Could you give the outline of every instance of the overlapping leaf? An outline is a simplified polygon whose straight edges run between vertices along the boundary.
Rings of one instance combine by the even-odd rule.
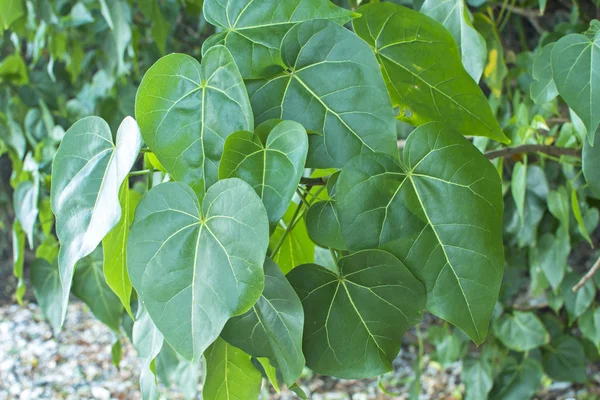
[[[144,400],[158,400],[158,384],[152,363],[158,355],[164,343],[163,337],[156,327],[142,303],[140,301],[135,321],[132,331],[132,342],[142,362],[140,377],[140,389]]]
[[[301,125],[292,121],[271,120],[259,125],[254,134],[247,131],[235,132],[227,138],[222,158],[219,167],[219,175],[220,179],[235,177],[239,178],[250,184],[261,198],[266,208],[270,224],[275,225],[283,216],[294,195],[303,173],[308,149],[308,142],[307,133]]]
[[[44,315],[48,320],[52,328],[55,333],[60,330],[61,322],[61,290],[59,272],[58,266],[56,262],[52,264],[44,259],[37,259],[31,264],[30,273],[30,278],[36,300]]]
[[[504,143],[509,142],[495,118],[484,95],[478,86],[463,68],[457,46],[449,32],[440,24],[425,15],[401,6],[386,2],[377,4],[368,4],[357,10],[363,16],[353,21],[354,31],[373,48],[381,65],[388,89],[394,106],[399,107],[399,118],[415,126],[431,121],[443,122],[463,134],[468,135],[485,136]]]
[[[287,386],[291,386],[301,375],[305,362],[302,352],[302,336],[304,321],[304,314],[301,303],[293,289],[277,265],[272,260],[267,259],[264,266],[265,276],[265,288],[257,303],[245,314],[231,319],[226,325],[221,335],[227,342],[241,349],[253,357],[267,357],[272,365],[280,371]]]
[[[365,250],[340,259],[337,274],[326,268],[313,264],[302,265],[291,271],[287,277],[301,299],[305,314],[303,347],[308,366],[317,373],[352,379],[371,377],[383,374],[392,369],[392,362],[400,349],[402,335],[411,327],[421,320],[426,298],[425,288],[399,260],[389,253],[379,250]]]
[[[267,248],[269,232],[265,208],[253,189],[246,182],[233,178],[219,181],[208,190],[201,205],[191,188],[184,184],[172,182],[159,185],[149,191],[138,205],[127,248],[128,270],[132,283],[152,319],[166,340],[180,355],[189,360],[197,361],[208,346],[215,340],[230,317],[244,313],[258,300],[264,285],[263,263]]]
[[[284,66],[281,58],[280,49],[282,39],[295,23],[317,19],[328,19],[341,24],[348,22],[356,14],[335,5],[327,0],[289,0],[282,2],[267,0],[205,0],[204,5],[204,16],[208,22],[222,30],[206,40],[203,45],[203,53],[216,44],[225,45],[233,54],[242,74],[245,79],[266,78],[283,70]]]
[[[438,123],[430,123],[417,128],[409,137],[403,152],[402,165],[390,157],[379,154],[360,156],[353,160],[343,169],[337,184],[337,205],[345,243],[350,251],[375,248],[387,250],[398,257],[427,288],[429,311],[461,328],[477,344],[485,339],[493,309],[496,302],[503,272],[502,215],[502,198],[500,180],[497,172],[489,161],[470,143],[460,135]]]
[[[534,62],[532,74],[535,81],[531,85],[531,97],[536,104],[543,104],[552,100],[559,94],[553,77],[552,62],[551,56],[555,43],[551,43],[545,46],[544,46]]]
[[[218,166],[223,150],[224,140],[233,132],[243,130],[252,130],[254,126],[251,108],[242,78],[229,51],[224,46],[215,46],[206,53],[201,66],[193,57],[182,54],[173,54],[163,57],[152,66],[145,75],[139,87],[136,99],[136,114],[145,142],[153,151],[166,170],[174,179],[188,184],[201,196],[218,178]]]
[[[309,137],[310,148],[308,162],[310,166],[320,168],[339,167],[358,154],[377,151],[393,155],[396,151],[396,135],[393,111],[378,64],[370,47],[351,32],[333,22],[324,20],[312,20],[295,25],[286,35],[281,45],[282,60],[287,70],[266,80],[251,81],[248,85],[252,105],[257,122],[275,118],[293,120],[300,123],[308,130],[317,133]]]
[[[305,221],[303,217],[292,227],[286,235],[286,231],[293,222],[293,218],[298,205],[295,203],[291,203],[283,218],[279,223],[270,238],[269,247],[272,252],[279,246],[278,252],[273,255],[273,260],[281,269],[285,274],[297,266],[303,264],[315,262],[315,245],[308,235]]]
[[[64,321],[75,263],[92,252],[119,221],[121,214],[118,196],[119,189],[137,158],[141,144],[141,136],[136,122],[130,117],[126,118],[118,129],[115,146],[108,124],[100,118],[88,117],[77,122],[68,130],[56,154],[53,165],[51,199],[52,209],[56,217],[56,231],[61,244],[58,262],[59,266],[62,292],[62,320]]]
[[[335,200],[331,199],[330,200],[320,201],[311,206],[306,215],[306,225],[308,233],[313,241],[323,247],[344,250],[346,249],[342,233],[337,209],[335,205]]]

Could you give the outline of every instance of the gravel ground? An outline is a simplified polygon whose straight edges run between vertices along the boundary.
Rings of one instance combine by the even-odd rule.
[[[119,370],[112,363],[110,351],[113,337],[109,329],[95,319],[81,302],[71,302],[62,333],[56,339],[36,304],[30,302],[27,306],[9,305],[0,306],[0,400],[11,399],[100,399],[141,399],[138,384],[139,362],[135,351],[127,339],[123,339],[123,354]],[[375,379],[358,381],[330,379],[314,375],[308,371],[301,381],[302,388],[315,400],[344,400],[405,399],[413,378],[413,364],[417,356],[414,346],[405,346],[394,363],[395,371],[383,377],[381,383],[389,393],[385,395],[379,388],[379,381]],[[443,370],[436,362],[428,362],[427,354],[424,359],[426,365],[421,380],[421,399],[461,399],[465,388],[460,382],[461,364],[455,363]],[[558,399],[574,398],[575,392],[563,387],[541,398]],[[297,397],[286,391],[278,395],[269,392],[264,384],[262,399],[290,400]],[[177,389],[163,387],[161,391],[166,399],[184,399]]]

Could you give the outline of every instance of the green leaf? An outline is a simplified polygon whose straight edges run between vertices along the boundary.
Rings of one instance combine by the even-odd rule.
[[[301,299],[305,315],[303,347],[308,366],[317,373],[348,379],[357,379],[377,376],[392,370],[392,362],[400,350],[402,335],[422,319],[426,298],[424,287],[399,260],[389,253],[379,250],[365,250],[340,259],[338,263],[338,274],[316,264],[302,265],[291,271],[287,277]]]
[[[260,364],[264,371],[264,374],[273,388],[278,395],[280,393],[280,389],[279,384],[277,380],[277,373],[276,368],[272,366],[267,358],[257,358],[257,360]]]
[[[286,35],[281,45],[281,52],[286,71],[266,80],[251,81],[247,85],[257,123],[274,118],[293,120],[302,124],[306,129],[317,133],[309,136],[310,149],[308,159],[308,165],[315,168],[341,167],[355,155],[377,151],[393,155],[397,153],[396,134],[393,110],[378,64],[370,47],[354,34],[336,23],[324,20],[312,20],[295,25]]]
[[[463,367],[461,377],[466,387],[466,393],[465,400],[476,400],[487,399],[489,393],[492,388],[493,382],[492,368],[488,360],[482,357],[478,358],[468,358],[463,361]]]
[[[75,263],[92,252],[119,221],[121,214],[118,197],[118,191],[137,158],[141,145],[141,138],[136,121],[129,117],[125,119],[118,129],[115,146],[108,124],[99,117],[87,117],[75,123],[66,133],[54,159],[52,174],[51,203],[53,212],[56,216],[56,232],[61,244],[58,262],[60,273],[62,292],[62,321],[64,321]]]
[[[593,282],[589,280],[577,292],[573,292],[572,288],[579,282],[580,278],[577,273],[571,272],[565,276],[560,289],[561,294],[564,298],[565,304],[569,318],[569,323],[571,324],[578,318],[585,313],[585,312],[591,305],[594,300],[596,294],[596,290]]]
[[[102,243],[104,264],[103,269],[107,284],[119,298],[125,309],[133,319],[130,302],[132,287],[127,270],[127,254],[126,249],[130,226],[133,222],[135,209],[143,196],[137,192],[129,189],[129,181],[126,179],[121,186],[119,193],[119,203],[122,210],[120,220],[110,233],[103,239]]]
[[[36,173],[33,181],[22,181],[17,187],[13,195],[13,202],[15,210],[15,215],[27,237],[30,248],[34,247],[33,237],[35,225],[39,211],[38,207],[39,189],[39,179]]]
[[[236,62],[244,78],[249,79],[266,78],[282,71],[285,67],[280,53],[281,43],[285,35],[295,24],[305,21],[320,19],[328,19],[340,24],[345,24],[357,14],[337,6],[326,0],[289,0],[282,2],[246,0],[205,0],[204,5],[204,14],[206,21],[222,30],[206,40],[203,45],[203,53],[215,45],[220,44],[227,46],[234,56]]]
[[[551,55],[556,43],[552,42],[542,48],[535,60],[533,67],[532,75],[534,79],[534,82],[532,82],[530,91],[532,100],[537,104],[544,104],[551,101],[558,96],[558,90],[554,81]]]
[[[427,333],[429,341],[435,346],[435,351],[431,354],[431,359],[441,364],[442,368],[447,368],[453,363],[462,358],[467,352],[468,339],[460,330],[456,329],[452,330],[447,324],[444,326],[433,326],[429,328]]]
[[[61,322],[61,302],[60,281],[58,265],[56,262],[50,263],[43,259],[35,259],[31,265],[30,270],[30,278],[36,300],[44,315],[48,320],[55,334],[60,330]]]
[[[461,328],[476,344],[484,341],[500,287],[504,263],[502,237],[502,197],[499,176],[492,164],[470,143],[460,135],[437,123],[429,123],[418,128],[409,136],[403,151],[403,161],[400,165],[390,157],[379,154],[356,157],[343,169],[337,184],[337,206],[345,242],[350,252],[362,249],[379,248],[395,254],[426,287],[428,292],[427,310]]]
[[[531,257],[530,262],[532,266],[538,267],[542,270],[552,289],[556,291],[559,288],[567,270],[567,260],[571,250],[570,241],[566,229],[563,227],[557,231],[556,236],[549,233],[543,234],[538,240],[537,245],[530,250]]]
[[[298,205],[294,203],[291,203],[283,218],[276,227],[269,241],[269,247],[272,251],[279,245],[281,240],[283,239],[278,252],[273,256],[273,260],[285,274],[297,266],[303,264],[311,263],[315,261],[315,245],[311,240],[308,234],[304,218],[300,219],[289,232],[285,236],[285,231],[292,222],[295,210]]]
[[[362,17],[353,21],[354,31],[375,50],[379,62],[394,106],[400,108],[398,118],[415,126],[431,121],[443,122],[463,134],[485,136],[504,143],[510,142],[502,131],[494,116],[486,98],[478,86],[463,68],[457,46],[449,32],[440,24],[425,15],[395,4],[386,3],[368,4],[359,8]]]
[[[148,0],[146,1],[142,1],[138,3],[139,10],[143,13],[145,17],[151,21],[152,25],[152,35],[157,46],[163,56],[166,52],[166,47],[169,30],[169,24],[163,15],[161,10],[159,0]]]
[[[567,232],[569,231],[570,211],[570,201],[568,193],[566,187],[562,186],[556,191],[550,191],[548,194],[548,207],[553,216],[558,219],[565,228]]]
[[[420,10],[423,13],[444,25],[452,35],[458,46],[463,66],[475,82],[479,82],[484,69],[487,53],[487,48],[485,40],[475,29],[472,23],[470,14],[464,0],[425,0]]]
[[[263,263],[268,243],[268,221],[264,207],[253,189],[246,182],[234,178],[219,181],[208,190],[201,205],[191,188],[185,184],[172,182],[159,185],[150,190],[138,205],[127,248],[128,270],[131,281],[157,327],[171,347],[187,360],[198,361],[205,350],[217,337],[229,318],[247,312],[261,295],[264,283]]]
[[[592,145],[589,140],[584,140],[582,154],[582,164],[583,174],[588,185],[595,197],[600,198],[600,137],[595,137]]]
[[[553,77],[557,88],[560,95],[574,112],[582,119],[588,132],[590,142],[594,142],[594,135],[600,123],[600,113],[596,112],[600,105],[600,61],[600,32],[597,32],[590,37],[582,34],[570,34],[563,37],[557,42],[552,50],[552,63]]]
[[[12,234],[13,265],[13,275],[19,280],[15,291],[15,295],[18,303],[22,304],[23,297],[25,293],[26,288],[23,276],[25,245],[26,235],[18,221],[14,221],[13,225]]]
[[[91,254],[77,263],[77,267],[74,274],[72,292],[87,305],[96,317],[114,331],[118,333],[120,328],[121,316],[123,308],[119,299],[111,290],[107,284],[102,269],[102,250],[99,248]]]
[[[505,79],[508,74],[508,69],[506,65],[503,46],[498,31],[494,22],[486,15],[482,13],[476,13],[474,17],[473,23],[478,32],[483,36],[486,42],[487,52],[487,62],[483,71],[483,77],[486,84],[491,90],[493,95],[497,98],[501,98]]]
[[[506,361],[504,368],[496,379],[491,394],[490,392],[489,400],[516,400],[531,399],[538,390],[540,386],[543,375],[543,371],[539,362],[533,358],[527,358],[522,360],[520,365],[513,357],[509,357]]]
[[[0,26],[3,30],[7,30],[12,24],[14,22],[25,15],[25,8],[22,0],[4,0],[0,2]]]
[[[130,69],[125,60],[126,53],[132,39],[131,23],[130,19],[131,11],[127,1],[123,0],[102,0],[103,7],[102,12],[105,17],[110,16],[107,20],[109,23],[110,31],[104,41],[104,50],[107,54],[108,64],[115,69],[116,76],[120,76],[128,74]]]
[[[113,365],[118,369],[122,358],[122,346],[118,336],[115,335],[113,345],[112,343],[111,350],[111,357]]]
[[[578,224],[579,231],[592,248],[594,247],[593,243],[585,226],[584,219],[582,215],[577,194],[577,190],[573,189],[571,193],[571,202],[573,213]]]
[[[26,64],[20,54],[16,53],[3,58],[0,64],[0,83],[4,83],[6,81],[12,85],[19,86],[27,84],[29,81]]]
[[[551,378],[558,381],[564,381],[582,383],[587,382],[585,356],[583,348],[579,341],[573,337],[568,335],[561,335],[550,344],[543,353],[543,362],[544,372]]]
[[[578,324],[583,336],[589,340],[600,350],[600,307],[595,307],[587,310],[578,320]]]
[[[240,316],[232,318],[225,326],[221,335],[227,342],[254,357],[267,357],[272,365],[280,371],[287,386],[291,386],[301,375],[305,362],[302,352],[302,336],[304,320],[302,305],[295,292],[277,265],[271,259],[266,259],[264,266],[265,278],[265,286],[262,295],[248,312]]]
[[[228,135],[236,131],[253,129],[253,118],[247,94],[242,79],[229,51],[220,45],[206,52],[201,66],[193,57],[182,54],[171,54],[160,59],[146,72],[138,90],[136,100],[136,114],[145,142],[152,150],[166,170],[174,179],[189,184],[201,198],[208,188],[218,180],[218,166],[223,150],[223,144]]]
[[[290,121],[271,120],[259,125],[254,134],[247,131],[236,132],[229,136],[225,142],[223,154],[219,167],[219,179],[238,177],[251,185],[262,200],[266,208],[270,223],[273,227],[283,216],[294,195],[303,173],[308,149],[308,140],[306,132],[300,124]]]
[[[238,349],[230,345],[221,338],[217,338],[215,342],[206,350],[206,371],[203,386],[203,398],[207,400],[254,399],[258,399],[260,392],[262,378],[260,373],[253,365],[249,355]]]
[[[132,332],[132,342],[142,362],[142,366],[140,374],[140,388],[143,400],[158,400],[158,385],[155,373],[156,370],[154,361],[160,352],[164,342],[163,337],[152,321],[142,302],[140,301]]]
[[[314,242],[323,247],[341,250],[346,250],[346,246],[342,235],[340,223],[337,209],[335,205],[335,200],[327,200],[314,203],[309,209],[306,216],[306,225],[309,236]]]
[[[525,197],[527,186],[527,164],[525,163],[517,162],[514,166],[512,173],[511,186],[511,191],[522,225],[525,223],[524,217]]]
[[[550,342],[550,337],[543,324],[533,312],[526,312],[514,311],[512,315],[505,314],[498,319],[494,321],[494,328],[495,336],[508,348],[515,351],[522,352],[530,351]]]

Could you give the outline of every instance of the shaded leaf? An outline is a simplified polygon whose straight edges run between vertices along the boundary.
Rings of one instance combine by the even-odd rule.
[[[489,17],[482,13],[476,13],[474,17],[473,23],[478,32],[483,36],[486,42],[487,52],[487,59],[485,67],[483,70],[483,79],[496,98],[501,98],[505,78],[508,74],[508,69],[506,65],[504,54],[504,49],[498,31],[494,22]]]
[[[164,342],[163,337],[152,321],[142,302],[139,302],[137,313],[132,332],[132,342],[142,362],[140,377],[140,388],[143,400],[157,400],[159,395],[158,390],[158,383],[155,374],[155,360],[161,350]]]
[[[309,209],[306,216],[306,226],[309,235],[314,242],[323,247],[341,250],[346,250],[346,246],[342,235],[338,212],[335,205],[335,200],[328,200],[315,203]]]
[[[13,265],[13,275],[17,278],[18,282],[15,291],[15,296],[19,304],[22,304],[23,299],[26,289],[23,273],[25,253],[25,245],[26,235],[18,221],[14,221],[13,225],[12,234]]]
[[[463,367],[461,377],[466,387],[466,393],[465,400],[477,400],[486,399],[491,389],[492,389],[493,381],[492,369],[489,361],[482,357],[480,358],[468,358],[463,361]]]
[[[283,218],[276,227],[269,241],[269,248],[273,251],[281,243],[279,250],[273,257],[273,261],[278,265],[284,274],[290,271],[297,266],[303,264],[311,263],[315,261],[315,245],[310,238],[308,234],[304,218],[301,218],[285,236],[286,229],[292,224],[297,204],[291,203]]]
[[[571,324],[585,312],[590,306],[595,298],[596,292],[595,286],[591,280],[588,280],[584,286],[580,288],[577,292],[573,292],[572,288],[579,282],[580,278],[577,273],[571,272],[565,276],[560,288],[561,296],[564,298],[565,304],[569,318],[569,323]]]
[[[539,239],[536,247],[531,249],[531,265],[538,267],[542,270],[552,289],[556,291],[559,287],[565,275],[568,266],[567,261],[571,248],[569,238],[564,228],[559,228],[555,236],[549,233],[543,234]]]
[[[553,380],[583,383],[587,381],[586,370],[585,355],[582,345],[574,337],[567,335],[561,335],[545,348],[543,355],[543,362],[544,372]]]
[[[51,264],[47,260],[41,259],[35,259],[31,265],[30,272],[30,278],[36,300],[44,315],[48,320],[55,334],[60,330],[61,322],[61,299],[59,270],[56,262]]]
[[[527,164],[525,163],[517,162],[514,166],[512,174],[511,185],[511,192],[517,208],[522,224],[525,224],[524,217],[525,197],[527,185]]]
[[[532,398],[540,386],[543,375],[543,371],[539,362],[533,358],[526,358],[519,364],[513,357],[509,357],[506,361],[505,365],[502,371],[496,379],[492,390],[489,397],[490,400],[520,400]]]
[[[591,341],[598,349],[600,352],[600,307],[595,307],[587,310],[578,320],[578,324],[581,331],[584,337]]]
[[[510,315],[504,315],[494,322],[494,332],[497,338],[508,348],[515,351],[522,352],[530,351],[550,342],[550,337],[543,324],[533,312],[525,312],[515,311]]]
[[[551,53],[556,43],[552,42],[542,48],[540,53],[537,56],[533,65],[532,75],[534,79],[530,89],[531,97],[536,104],[543,104],[552,100],[558,96],[558,90],[554,81],[553,74]]]
[[[25,8],[22,0],[9,0],[0,2],[0,26],[3,30],[7,30],[12,24],[14,22],[25,15]]]
[[[585,179],[588,184],[591,191],[597,198],[600,198],[600,137],[594,137],[593,147],[589,140],[584,140],[582,154],[582,168]]]

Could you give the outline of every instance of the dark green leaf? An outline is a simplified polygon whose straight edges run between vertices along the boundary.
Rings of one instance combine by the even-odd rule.
[[[162,54],[166,54],[166,47],[169,30],[169,24],[162,13],[159,0],[146,0],[138,3],[139,9],[145,16],[148,19],[152,22],[152,35],[157,46]]]
[[[187,359],[197,361],[208,346],[215,340],[230,317],[241,314],[249,310],[262,294],[264,281],[263,263],[268,243],[268,221],[264,206],[252,188],[246,183],[236,178],[219,181],[210,188],[201,205],[191,188],[181,183],[165,183],[152,188],[138,205],[128,242],[128,271],[133,285],[157,327],[174,350]]]
[[[287,277],[301,299],[304,308],[305,320],[303,347],[308,366],[317,373],[343,378],[356,379],[376,376],[391,370],[393,360],[400,349],[402,335],[411,327],[421,320],[426,299],[424,287],[401,262],[389,253],[378,250],[365,250],[340,259],[337,274],[323,267],[313,264],[306,264],[292,270]]]
[[[536,247],[532,248],[530,261],[532,267],[539,267],[543,272],[545,277],[553,290],[557,290],[561,283],[567,270],[567,261],[571,248],[569,238],[564,228],[559,228],[555,236],[549,233],[542,235],[539,239]]]
[[[504,315],[494,322],[494,328],[495,336],[508,348],[515,351],[522,352],[529,351],[548,343],[550,341],[550,337],[543,324],[533,312],[526,312],[514,311],[512,315]]]
[[[44,315],[48,320],[55,334],[60,330],[61,322],[61,299],[59,270],[56,261],[52,264],[43,259],[37,259],[31,264],[30,273],[30,278],[36,300]]]
[[[543,375],[543,371],[539,362],[533,358],[526,358],[519,364],[514,358],[509,357],[502,371],[496,379],[491,394],[490,392],[489,400],[518,400],[531,399],[540,386]]]
[[[13,265],[13,275],[18,279],[17,287],[15,291],[15,296],[19,304],[22,304],[23,298],[26,288],[23,273],[25,254],[25,247],[26,235],[18,221],[14,221],[13,225],[12,234]]]
[[[531,85],[531,97],[536,104],[543,104],[552,100],[559,95],[553,78],[552,61],[551,55],[555,44],[554,42],[543,47],[541,51],[538,55],[533,65],[533,69],[532,73],[534,81]]]
[[[597,198],[600,198],[600,137],[594,137],[593,146],[591,145],[589,140],[584,140],[582,155],[582,168],[585,179],[588,184],[591,191]]]
[[[585,355],[582,345],[573,336],[563,335],[552,341],[550,345],[546,347],[543,356],[543,362],[544,372],[553,380],[583,383],[587,381],[586,372]]]
[[[502,197],[499,176],[492,164],[466,139],[438,123],[430,123],[416,129],[408,139],[404,148],[402,164],[387,156],[379,154],[357,157],[343,169],[337,184],[337,206],[346,245],[350,251],[374,248],[382,248],[397,256],[428,289],[428,311],[459,327],[478,344],[485,339],[493,309],[499,292],[503,269],[503,249],[501,233]]]
[[[525,197],[527,185],[527,164],[525,163],[517,162],[514,166],[512,173],[511,186],[511,192],[519,214],[522,224],[524,224],[524,215]]]
[[[577,292],[573,292],[572,288],[577,284],[580,279],[577,273],[571,272],[565,276],[560,289],[561,294],[564,298],[570,324],[571,324],[585,312],[590,306],[594,300],[596,292],[595,286],[592,281],[588,280],[584,286],[580,288]]]
[[[587,310],[578,320],[578,324],[581,331],[584,337],[591,341],[598,349],[600,352],[600,307],[595,307]]]
[[[335,200],[327,200],[318,202],[312,205],[308,211],[306,217],[306,225],[308,233],[312,240],[320,246],[341,250],[346,250],[346,246],[342,234],[337,210],[335,204]]]
[[[468,358],[463,361],[463,366],[461,378],[466,387],[466,393],[465,400],[478,400],[487,399],[488,394],[492,388],[493,382],[492,368],[488,360],[482,357],[478,358]]]

